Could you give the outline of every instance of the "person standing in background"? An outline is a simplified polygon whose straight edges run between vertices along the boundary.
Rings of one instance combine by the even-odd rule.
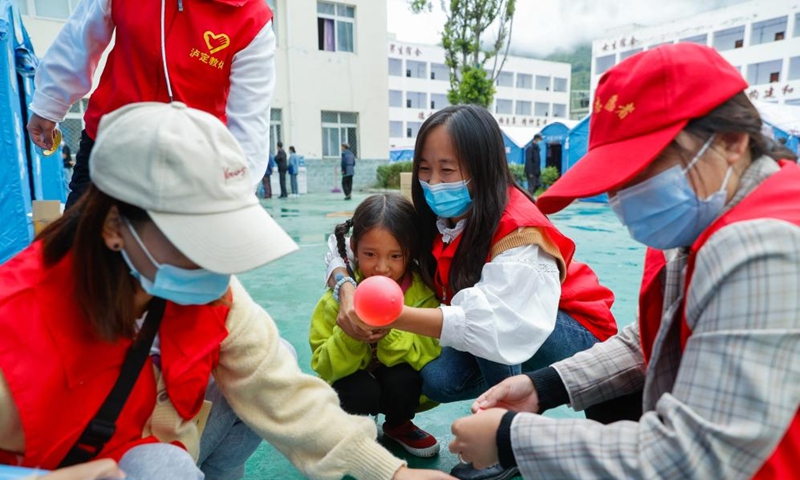
[[[288,172],[290,176],[290,181],[292,196],[299,196],[298,180],[299,166],[299,159],[294,146],[289,146],[289,153],[290,151],[288,162]]]
[[[286,175],[288,167],[286,152],[283,148],[282,142],[277,142],[277,146],[278,150],[275,156],[275,161],[277,165],[279,174],[280,194],[278,198],[284,198],[288,197],[286,187]]]
[[[538,143],[542,141],[542,136],[538,133],[534,135],[532,144],[526,152],[525,171],[528,183],[528,192],[533,196],[539,187],[541,170],[540,169],[540,160],[541,162],[540,149]]]
[[[74,162],[73,161],[70,148],[67,144],[62,144],[62,153],[63,169],[65,188],[66,191],[69,192],[69,185],[72,175]]]
[[[268,199],[272,199],[271,176],[276,164],[274,155],[270,154],[266,171],[261,181],[263,189],[263,198]]]
[[[345,143],[341,144],[342,152],[341,168],[342,176],[342,186],[345,196],[345,200],[350,200],[351,196],[354,172],[355,160],[355,156],[351,150],[349,145]]]

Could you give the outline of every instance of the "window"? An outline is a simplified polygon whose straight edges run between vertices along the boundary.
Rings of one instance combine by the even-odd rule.
[[[389,107],[398,107],[403,108],[403,91],[391,90],[389,92]]]
[[[567,108],[565,104],[553,104],[553,111],[552,116],[556,118],[566,118],[567,116],[566,112]]]
[[[427,78],[427,64],[424,62],[415,61],[411,60],[406,60],[406,77],[423,79]]]
[[[449,70],[447,66],[443,64],[435,63],[431,63],[430,68],[430,77],[432,80],[436,80],[449,81]]]
[[[444,94],[439,94],[431,93],[431,109],[435,110],[444,108],[450,105],[446,95]]]
[[[621,61],[643,51],[642,47],[637,49],[630,50],[623,52],[620,53],[620,61]]]
[[[553,82],[553,91],[558,92],[566,92],[567,90],[567,84],[568,82],[566,78],[554,77]]]
[[[505,99],[496,99],[496,108],[495,113],[501,115],[508,115],[512,114],[513,108],[513,101]]]
[[[60,123],[59,127],[63,135],[63,140],[70,148],[73,155],[78,152],[81,137],[81,133],[84,128],[83,117],[89,100],[83,99],[72,105],[68,112],[64,121]]]
[[[800,13],[795,14],[794,31],[793,36],[796,37],[800,36]]]
[[[740,39],[735,41],[734,46],[735,49],[742,48],[743,46],[743,39]]]
[[[403,138],[403,121],[389,121],[389,136],[392,138]]]
[[[516,103],[516,115],[523,116],[531,116],[532,108],[532,103],[529,101],[519,101],[519,99]]]
[[[745,31],[745,27],[743,26],[736,27],[714,32],[713,35],[712,46],[719,51],[724,51],[742,47]]]
[[[616,60],[615,54],[608,55],[596,58],[595,63],[595,74],[599,75],[604,73],[615,64]]]
[[[541,117],[545,117],[549,115],[549,104],[541,102],[535,102],[534,107],[534,116]]]
[[[513,72],[500,72],[497,77],[496,82],[497,86],[508,87],[514,87],[514,76]]]
[[[317,2],[318,44],[319,50],[326,51],[354,52],[355,7],[343,4],[323,2]]]
[[[537,75],[535,78],[535,90],[549,91],[550,89],[551,77],[547,76],[541,76]]]
[[[276,8],[276,4],[277,0],[267,0],[267,3],[270,9],[273,13],[273,23],[272,28],[277,40],[278,34],[278,26],[276,25],[276,21],[278,17],[278,14]]]
[[[749,44],[756,45],[776,41],[783,40],[788,25],[788,16],[775,18],[766,20],[752,24],[751,40]]]
[[[347,143],[356,157],[359,157],[358,138],[357,113],[345,112],[335,112],[321,111],[323,157],[328,158],[337,158],[341,156],[341,144]]]
[[[771,83],[779,81],[779,73],[782,69],[782,59],[752,64],[747,67],[747,75],[746,79],[750,86]]]
[[[78,0],[35,0],[31,1],[21,0],[17,3],[20,7],[21,13],[42,18],[61,19],[66,20],[72,11],[78,4]],[[33,11],[29,11],[31,6],[33,7]]]
[[[790,58],[789,63],[790,61],[789,70],[789,75],[788,80],[795,80],[800,79],[800,56]]]
[[[518,73],[517,76],[516,88],[532,89],[533,77],[531,74],[526,74]]]
[[[407,122],[406,135],[407,138],[412,138],[416,137],[421,127],[421,123],[419,122]]]
[[[427,93],[423,92],[406,92],[406,107],[408,108],[423,109],[427,108]]]
[[[694,43],[703,45],[707,45],[708,35],[706,34],[703,34],[684,38],[679,40],[679,43]]]
[[[651,50],[660,46],[664,45],[673,44],[672,40],[667,42],[665,42],[654,44],[648,47],[648,50]]]
[[[282,127],[282,109],[271,109],[270,126],[270,143],[269,150],[271,155],[275,155],[277,151],[277,142],[283,142]]]
[[[402,60],[394,58],[389,58],[388,63],[389,75],[392,76],[403,77],[403,69]]]

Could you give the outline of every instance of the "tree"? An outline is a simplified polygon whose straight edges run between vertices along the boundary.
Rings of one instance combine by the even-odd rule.
[[[508,54],[513,26],[513,20],[516,0],[440,0],[441,7],[447,17],[442,34],[442,46],[445,51],[445,62],[450,71],[450,89],[447,96],[451,104],[473,103],[487,107],[491,104],[495,91],[494,84],[503,67]],[[409,0],[412,11],[416,13],[432,9],[434,0]],[[497,36],[491,41],[486,39],[488,29],[494,25],[497,27]],[[487,63],[492,60],[491,70],[487,68]]]

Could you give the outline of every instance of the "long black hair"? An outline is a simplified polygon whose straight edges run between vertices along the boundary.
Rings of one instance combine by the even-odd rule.
[[[453,260],[449,275],[449,286],[455,292],[475,285],[478,281],[490,250],[492,238],[508,202],[508,188],[516,188],[530,199],[527,193],[518,188],[508,168],[502,134],[496,121],[486,109],[471,105],[459,105],[445,108],[431,115],[423,124],[418,134],[415,147],[413,165],[412,196],[419,219],[420,254],[418,258],[422,277],[428,285],[433,286],[437,263],[432,253],[432,246],[438,232],[436,225],[437,217],[425,201],[418,174],[423,148],[430,132],[439,127],[445,128],[454,146],[459,164],[470,176],[473,201],[461,240]]]
[[[406,267],[417,257],[419,244],[416,232],[418,220],[414,207],[404,196],[394,193],[387,193],[373,195],[364,200],[356,209],[352,218],[343,223],[336,226],[334,232],[337,242],[338,251],[353,275],[346,251],[345,237],[352,227],[353,252],[356,252],[359,239],[366,233],[375,228],[384,228],[394,236],[402,250]]]

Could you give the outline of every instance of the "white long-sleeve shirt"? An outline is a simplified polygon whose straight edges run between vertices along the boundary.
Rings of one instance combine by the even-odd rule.
[[[472,287],[463,289],[454,296],[449,306],[441,306],[444,320],[439,343],[491,361],[511,365],[523,363],[535,354],[554,329],[561,290],[559,271],[556,259],[534,244],[503,251],[483,266],[480,280]],[[344,262],[337,250],[335,237],[331,235],[328,241],[329,250],[325,257],[328,279],[336,267],[345,268]],[[353,263],[354,257],[346,240],[348,255]],[[451,233],[455,239],[460,231]]]
[[[71,106],[91,90],[94,75],[103,52],[109,44],[115,30],[111,12],[112,0],[82,0],[77,6],[42,59],[35,76],[36,89],[30,107],[33,112],[46,119],[56,122],[63,122]],[[270,21],[263,28],[248,45],[236,53],[231,64],[230,87],[226,108],[229,129],[240,144],[247,158],[253,184],[258,185],[267,167],[270,141],[269,127],[270,121],[270,107],[275,86],[275,57],[276,39]]]

